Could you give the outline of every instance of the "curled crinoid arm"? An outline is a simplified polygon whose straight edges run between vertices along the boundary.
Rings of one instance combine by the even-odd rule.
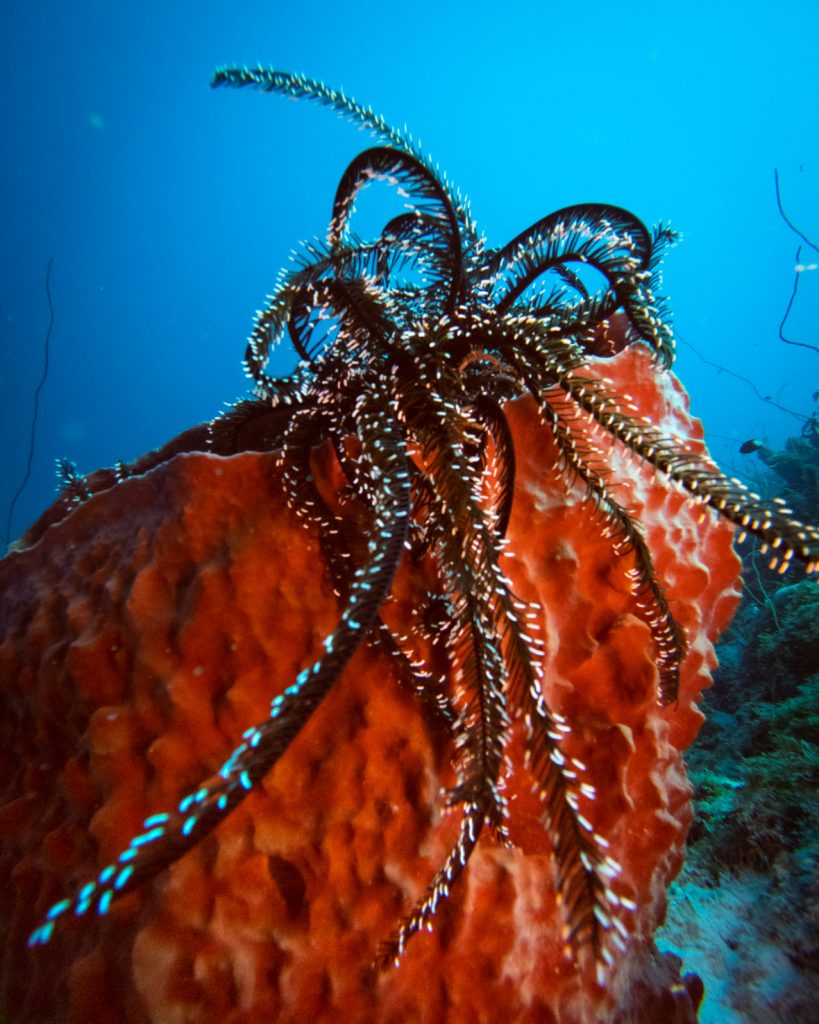
[[[701,453],[688,451],[678,440],[668,437],[654,427],[623,411],[629,404],[627,400],[610,393],[601,381],[574,374],[567,374],[560,379],[560,386],[610,434],[638,455],[677,483],[695,500],[709,506],[739,527],[741,531],[757,537],[763,544],[763,553],[771,549],[771,567],[784,572],[794,557],[805,564],[808,572],[819,571],[819,528],[794,519],[774,504],[767,503],[737,480],[726,477],[712,461]]]
[[[300,337],[299,318],[313,309],[318,314],[321,306],[315,299],[316,291],[332,276],[338,257],[314,243],[304,248],[315,258],[310,262],[304,260],[301,266],[287,274],[280,274],[275,291],[269,296],[265,308],[256,313],[254,325],[246,348],[245,364],[248,375],[256,382],[258,391],[278,405],[296,405],[313,383],[314,373],[311,365],[317,352],[306,351]],[[288,378],[272,378],[265,371],[272,352],[288,334],[303,361]]]
[[[357,424],[363,447],[373,453],[379,463],[373,486],[380,498],[375,512],[375,527],[366,564],[357,570],[338,627],[324,640],[324,651],[286,690],[273,699],[269,718],[244,732],[243,740],[215,775],[181,800],[175,811],[148,816],[143,830],[95,880],[84,885],[73,897],[59,901],[49,909],[42,924],[30,935],[29,944],[35,946],[48,942],[58,921],[68,916],[82,916],[94,907],[99,914],[106,913],[113,899],[141,885],[201,841],[259,783],[285,751],[326,694],[373,625],[389,589],[404,546],[410,500],[406,453],[403,440],[383,406],[364,397],[359,401]]]
[[[566,263],[589,263],[604,275],[612,293],[623,292],[620,301],[637,285],[631,280],[635,274],[648,268],[651,252],[651,238],[645,226],[631,214],[617,207],[600,204],[585,204],[565,208],[543,218],[517,236],[494,254],[487,267],[494,280],[493,300],[499,312],[507,310],[539,276],[551,269],[559,267],[560,276],[567,280]]]
[[[577,333],[580,344],[585,334],[622,307],[636,336],[645,341],[666,368],[673,360],[673,336],[664,314],[663,299],[655,294],[659,280],[656,270],[661,250],[675,238],[671,230],[659,228],[652,234],[637,218],[621,208],[587,203],[560,210],[539,221],[501,249],[493,253],[483,269],[491,281],[492,300],[499,312],[529,313],[548,322],[550,330],[570,335]],[[592,294],[571,264],[592,266],[603,275],[607,287]],[[532,284],[539,279],[547,280],[551,273],[561,286],[545,296],[542,290],[530,295]],[[567,287],[579,297],[574,301],[564,293]]]
[[[330,250],[339,255],[335,262],[337,274],[348,277],[358,260],[356,254],[370,252],[367,246],[342,244],[349,241],[348,226],[354,203],[361,190],[373,182],[385,182],[394,189],[409,212],[389,221],[375,246],[371,247],[377,257],[376,269],[382,284],[400,296],[400,284],[390,278],[401,268],[412,267],[423,286],[415,291],[413,306],[422,304],[426,314],[432,316],[451,314],[463,287],[463,261],[458,220],[449,196],[437,178],[411,155],[380,146],[365,151],[350,163],[338,186],[328,238]],[[392,274],[385,273],[391,266]]]
[[[292,325],[298,336],[298,346],[311,356],[313,377],[308,391],[320,395],[327,379],[334,378],[336,388],[366,368],[369,362],[369,339],[376,338],[386,351],[393,347],[396,331],[391,318],[393,301],[389,294],[370,281],[329,278],[310,287],[309,312],[302,318],[296,318]]]

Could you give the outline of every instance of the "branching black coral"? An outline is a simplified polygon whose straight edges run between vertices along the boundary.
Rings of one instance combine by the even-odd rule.
[[[16,504],[26,487],[30,478],[33,463],[35,442],[39,413],[39,404],[40,396],[48,378],[49,366],[50,341],[54,323],[54,309],[50,286],[50,280],[53,258],[49,258],[47,266],[44,285],[48,302],[49,314],[49,320],[43,346],[44,350],[43,371],[34,393],[33,408],[30,429],[29,442],[26,467],[23,477],[12,499],[8,510],[5,534],[2,538],[7,545],[12,540],[12,521]]]
[[[819,346],[806,342],[786,337],[785,332],[785,326],[793,307],[797,294],[801,275],[807,268],[801,263],[802,255],[802,243],[796,249],[795,260],[795,273],[793,286],[790,298],[778,330],[779,337],[784,343],[794,346],[811,349],[819,354]],[[804,243],[819,253],[819,247],[790,220],[783,207],[781,196],[778,170],[774,170],[777,207],[782,218],[791,230],[801,238]]]

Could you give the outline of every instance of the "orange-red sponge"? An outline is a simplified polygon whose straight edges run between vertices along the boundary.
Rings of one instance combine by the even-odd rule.
[[[690,503],[654,471],[598,435],[618,498],[642,524],[673,613],[688,632],[678,703],[658,708],[655,653],[646,615],[629,588],[630,555],[617,556],[598,510],[552,468],[557,453],[530,399],[507,407],[517,451],[516,491],[504,567],[519,597],[542,607],[546,697],[571,725],[564,751],[587,765],[584,780],[597,791],[583,810],[623,868],[612,884],[625,905],[619,922],[630,941],[602,988],[589,968],[565,957],[548,843],[521,754],[522,721],[515,722],[509,744],[510,847],[483,835],[465,874],[436,916],[435,930],[413,938],[399,967],[378,974],[370,966],[380,943],[424,890],[457,833],[458,811],[444,812],[441,788],[454,782],[446,732],[396,679],[390,659],[375,648],[362,648],[307,726],[259,788],[201,844],[140,891],[115,902],[107,916],[65,920],[49,944],[29,951],[25,940],[49,905],[113,860],[151,813],[166,810],[221,765],[247,727],[265,718],[271,701],[317,653],[339,614],[317,539],[285,504],[279,454],[185,455],[98,494],[0,564],[3,704],[0,740],[0,843],[1,1017],[17,1024],[218,1024],[558,1022],[693,1020],[692,996],[671,964],[657,959],[651,939],[664,914],[666,888],[680,868],[692,804],[681,755],[703,720],[695,704],[714,664],[712,641],[728,622],[737,600],[738,561],[731,548],[732,528]],[[701,437],[676,379],[658,375],[644,352],[630,348],[600,366],[656,425],[681,438]],[[434,565],[401,569],[383,618],[411,632],[419,594],[433,583]],[[327,458],[328,486],[341,479]]]

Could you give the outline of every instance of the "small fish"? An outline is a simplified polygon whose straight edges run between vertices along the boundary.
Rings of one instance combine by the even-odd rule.
[[[739,452],[742,454],[749,454],[755,452],[763,446],[763,442],[753,438],[746,441],[740,445]]]

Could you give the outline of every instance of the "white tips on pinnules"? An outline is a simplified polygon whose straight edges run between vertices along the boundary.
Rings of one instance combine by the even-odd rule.
[[[543,821],[559,854],[557,899],[566,917],[563,939],[573,956],[601,930],[620,951],[629,937],[619,913],[637,906],[610,886],[620,871],[595,823],[599,791],[584,779],[586,764],[569,753],[570,721],[549,708],[544,673],[543,613],[515,596],[513,580],[499,570],[500,556],[513,557],[502,532],[501,489],[513,455],[498,440],[508,429],[502,408],[512,392],[530,391],[540,407],[541,430],[556,447],[553,470],[571,487],[584,488],[599,510],[591,526],[609,541],[612,559],[623,559],[634,607],[651,628],[665,697],[685,650],[636,516],[618,504],[605,438],[684,490],[693,499],[725,516],[770,549],[770,566],[782,573],[796,557],[814,572],[819,562],[819,534],[722,475],[713,463],[642,419],[632,395],[618,393],[587,358],[598,327],[618,311],[664,366],[670,364],[674,340],[658,290],[657,256],[672,235],[661,227],[652,235],[633,215],[610,206],[575,206],[542,219],[506,246],[490,250],[476,229],[467,204],[405,130],[393,129],[372,109],[308,77],[268,69],[222,69],[213,84],[260,89],[324,104],[373,134],[380,144],[355,158],[342,180],[328,237],[299,248],[255,319],[246,354],[246,369],[277,418],[270,447],[286,453],[283,493],[306,527],[321,535],[335,592],[347,596],[336,627],[325,639],[317,659],[272,697],[268,719],[250,727],[213,782],[186,796],[171,813],[151,816],[117,860],[73,897],[56,903],[30,940],[43,945],[68,916],[82,916],[93,904],[103,914],[118,893],[136,885],[153,856],[171,861],[215,826],[286,752],[297,722],[305,722],[361,643],[389,634],[378,618],[402,553],[427,549],[439,568],[448,621],[441,633],[406,622],[389,636],[414,690],[451,723],[462,813],[460,835],[423,899],[399,924],[386,958],[397,963],[414,932],[432,928],[436,911],[465,868],[485,823],[502,838],[507,805],[501,789],[511,720],[519,716],[526,728],[526,760],[543,801]],[[359,454],[339,459],[354,503],[366,510],[358,520],[330,512],[311,472],[311,449],[328,441],[341,453],[352,433],[358,436]],[[354,199],[375,181],[397,192],[400,214],[368,241],[351,231]],[[275,380],[264,371],[274,347],[287,339],[301,359],[291,376]],[[597,951],[600,984],[614,960],[606,938]],[[594,293],[581,275],[587,265],[605,282]],[[451,695],[439,676],[441,657],[448,659]],[[436,657],[411,650],[420,636]]]

